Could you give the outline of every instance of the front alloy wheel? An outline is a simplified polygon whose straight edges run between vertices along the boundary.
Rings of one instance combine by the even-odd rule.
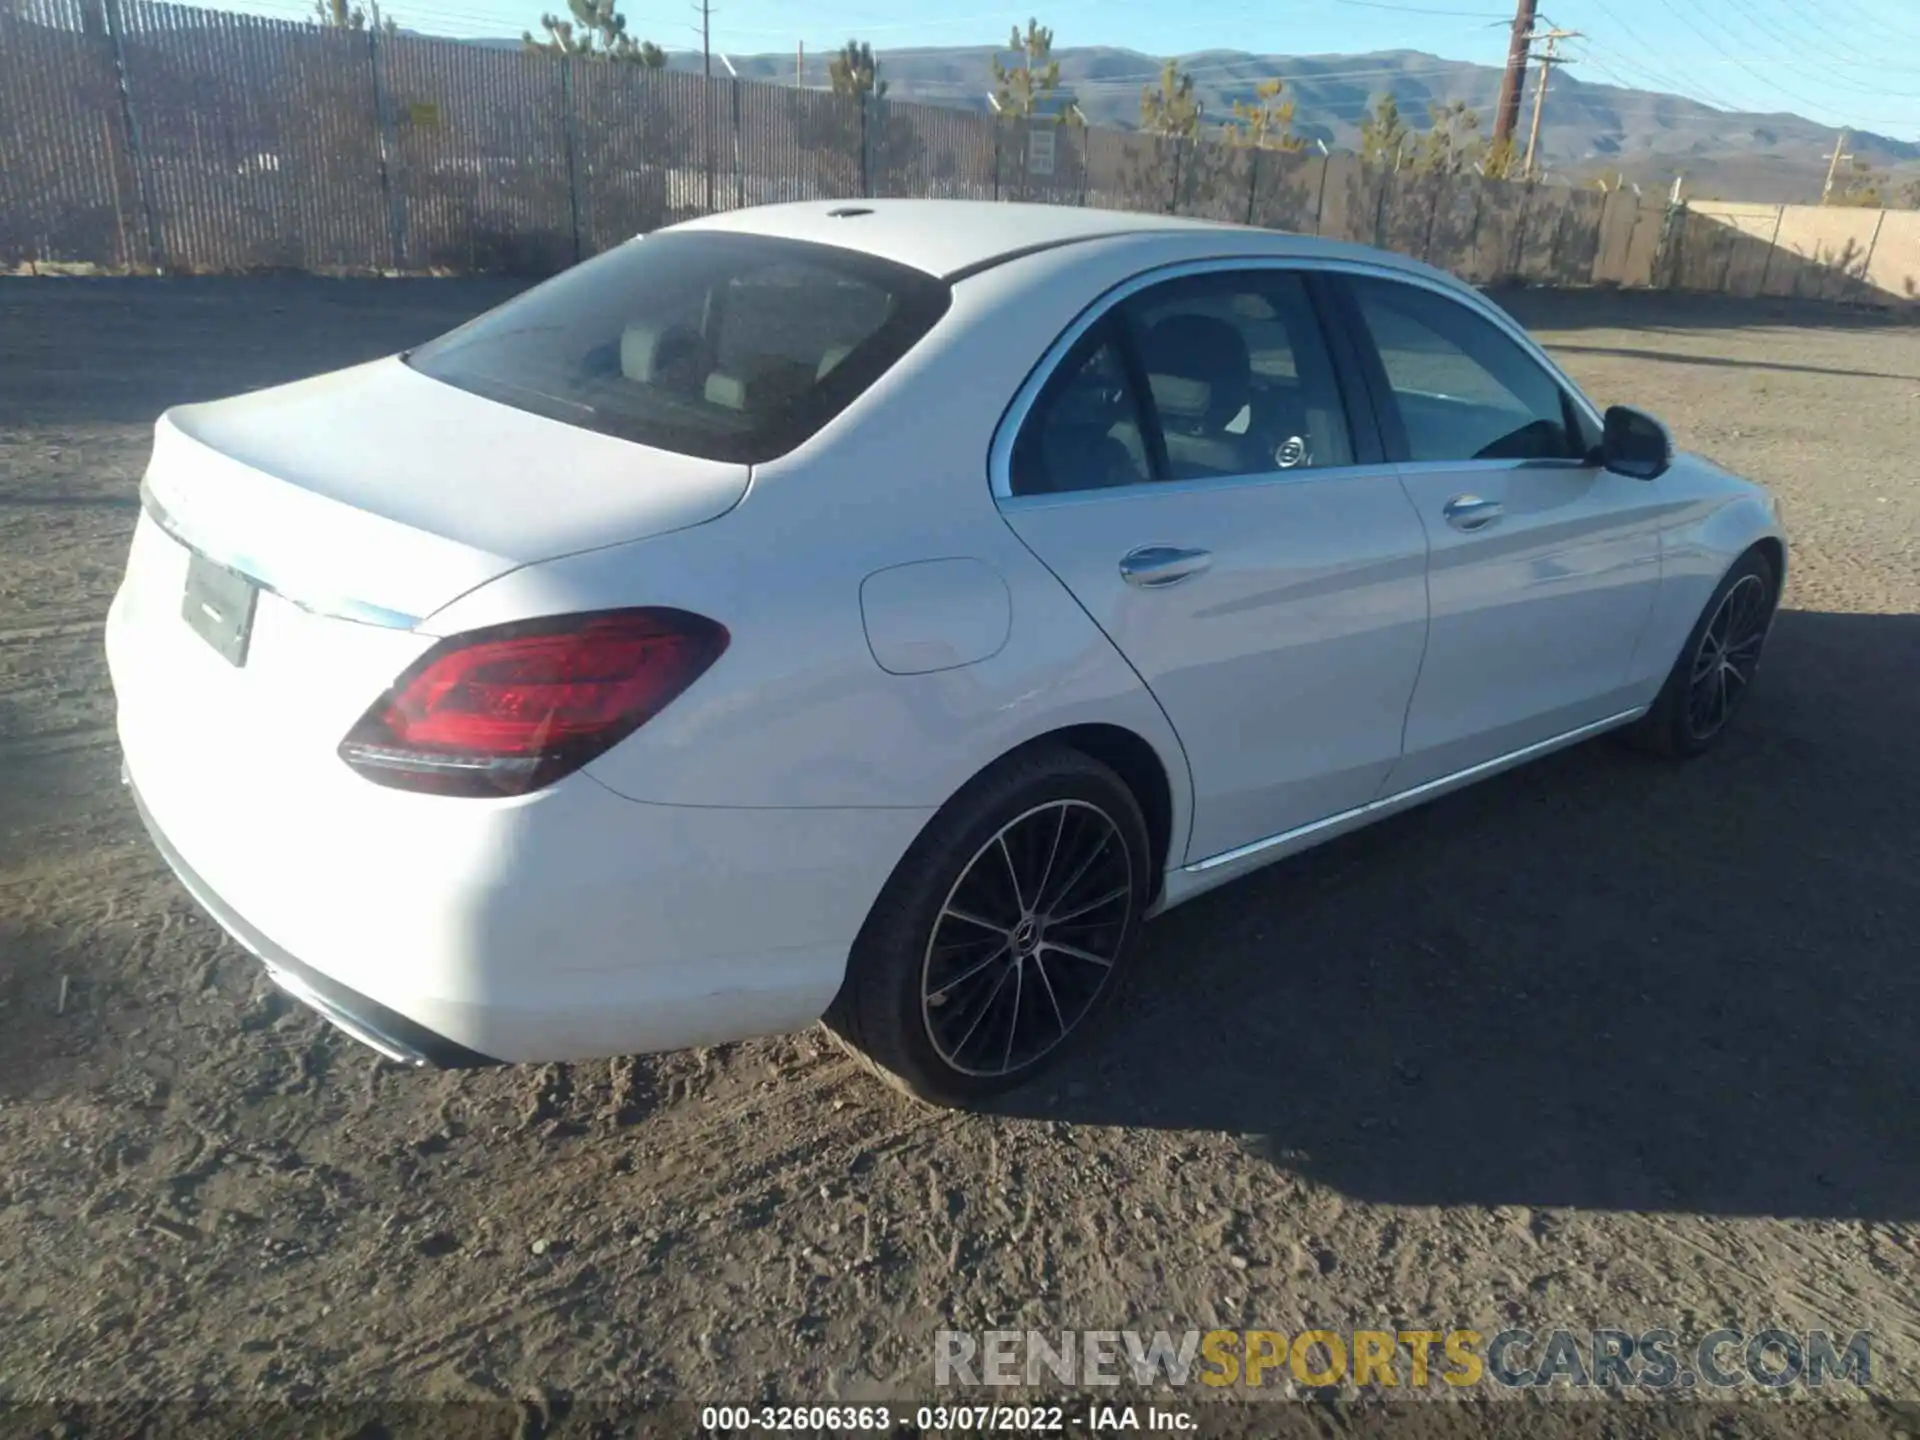
[[[1737,560],[1715,589],[1651,710],[1627,731],[1624,737],[1647,749],[1672,758],[1689,758],[1704,753],[1720,739],[1753,685],[1761,653],[1771,627],[1778,594],[1778,578],[1764,553],[1753,549]]]
[[[1685,716],[1690,737],[1698,743],[1709,743],[1728,723],[1752,683],[1773,610],[1768,586],[1758,574],[1748,573],[1740,576],[1715,607],[1695,649],[1690,675]]]

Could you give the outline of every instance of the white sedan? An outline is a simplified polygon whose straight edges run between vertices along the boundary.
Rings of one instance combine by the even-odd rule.
[[[1286,855],[1563,746],[1618,729],[1676,757],[1712,746],[1748,691],[1786,571],[1780,515],[1763,489],[1673,448],[1658,422],[1625,407],[1601,413],[1501,309],[1443,273],[1379,251],[1254,229],[1069,208],[884,200],[758,207],[670,227],[590,260],[415,351],[245,396],[173,409],[160,418],[128,566],[105,632],[128,782],[158,846],[196,899],[290,991],[384,1055],[415,1066],[561,1061],[688,1047],[826,1023],[907,1091],[952,1104],[1022,1081],[1055,1059],[1117,992],[1145,918]]]

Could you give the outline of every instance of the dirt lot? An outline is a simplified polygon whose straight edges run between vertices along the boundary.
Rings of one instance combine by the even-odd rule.
[[[166,405],[293,377],[420,340],[506,292],[482,283],[0,281],[0,1398],[682,1397],[705,1401],[929,1396],[936,1329],[1532,1325],[1872,1329],[1878,1390],[1920,1396],[1920,750],[1920,332],[1832,313],[1592,295],[1511,299],[1599,399],[1647,403],[1692,446],[1778,487],[1799,548],[1762,687],[1723,751],[1675,769],[1596,743],[1222,890],[1150,928],[1145,978],[1099,1052],[986,1115],[925,1112],[879,1088],[817,1034],[611,1065],[413,1077],[380,1064],[268,990],[255,965],[202,920],[147,846],[121,790],[99,631],[133,519],[152,418]]]

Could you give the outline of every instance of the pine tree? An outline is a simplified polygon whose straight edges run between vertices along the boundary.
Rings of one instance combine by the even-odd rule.
[[[1474,167],[1479,155],[1478,116],[1464,101],[1455,100],[1444,106],[1429,104],[1429,128],[1422,136],[1413,158],[1413,168],[1420,173],[1454,176]]]
[[[1361,125],[1361,156],[1364,163],[1397,168],[1410,134],[1409,129],[1398,111],[1397,102],[1391,92],[1377,97]]]
[[[1861,208],[1885,208],[1889,178],[1875,170],[1870,162],[1856,157],[1835,188],[1829,200],[1830,204]]]
[[[348,0],[314,0],[314,14],[319,24],[325,28],[361,31],[366,28],[367,17],[365,11]]]
[[[1513,179],[1519,167],[1521,158],[1511,136],[1502,136],[1490,141],[1481,157],[1478,168],[1483,176],[1494,179]]]
[[[1253,102],[1237,100],[1232,103],[1233,120],[1228,123],[1227,134],[1231,143],[1249,148],[1292,152],[1300,150],[1304,142],[1291,131],[1297,103],[1291,96],[1282,99],[1285,81],[1277,77],[1258,83]]]
[[[1060,62],[1051,58],[1053,32],[1031,17],[1024,37],[1016,26],[1011,32],[1008,49],[1021,55],[1020,62],[1011,66],[1003,65],[997,54],[990,59],[995,84],[994,97],[997,113],[1007,118],[1026,119],[1036,114],[1041,104],[1060,88]],[[1074,123],[1074,115],[1064,114],[1059,117],[1061,123]]]
[[[887,93],[888,81],[879,78],[879,62],[874,58],[870,43],[850,39],[829,61],[829,75],[833,94],[862,99],[883,99]]]
[[[1180,138],[1194,138],[1199,129],[1203,106],[1193,96],[1194,81],[1192,76],[1180,70],[1177,61],[1169,59],[1164,64],[1158,88],[1143,87],[1140,112],[1140,128],[1149,133]]]
[[[570,19],[544,14],[540,23],[548,38],[537,41],[530,32],[523,33],[524,48],[560,55],[637,64],[656,69],[666,67],[666,52],[650,41],[633,39],[627,32],[627,18],[619,13],[616,0],[569,0]],[[321,3],[340,4],[344,0],[317,0]]]

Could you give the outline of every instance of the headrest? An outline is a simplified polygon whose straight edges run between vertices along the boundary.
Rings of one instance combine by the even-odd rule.
[[[816,369],[815,379],[822,379],[838,366],[851,352],[852,346],[838,345],[827,348]]]
[[[1154,400],[1163,417],[1218,426],[1230,419],[1247,403],[1251,390],[1251,360],[1240,328],[1225,320],[1205,315],[1185,314],[1165,317],[1148,329],[1142,344]]]
[[[746,385],[740,378],[716,371],[707,376],[703,393],[707,403],[735,410],[745,409]]]
[[[663,331],[661,327],[632,324],[623,329],[620,344],[620,360],[622,373],[625,378],[638,382],[647,382],[654,378]]]
[[[671,366],[682,364],[699,351],[700,341],[696,332],[683,325],[659,326],[635,323],[623,329],[620,344],[621,371],[627,379],[643,383],[658,381]]]

